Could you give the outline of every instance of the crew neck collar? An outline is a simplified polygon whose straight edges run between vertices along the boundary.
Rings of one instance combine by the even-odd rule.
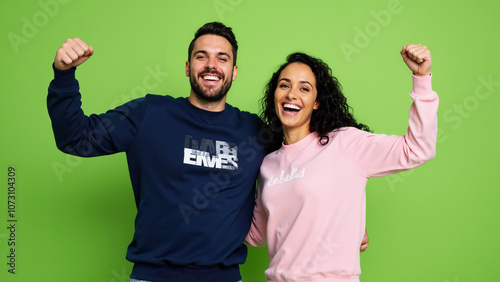
[[[285,151],[283,152],[290,151],[294,151],[301,150],[305,148],[310,144],[318,139],[318,136],[316,132],[312,132],[299,141],[292,144],[287,145],[283,142],[280,150]]]
[[[200,118],[206,120],[222,120],[228,118],[230,111],[231,106],[229,104],[225,103],[225,107],[223,111],[211,111],[205,110],[195,106],[190,102],[188,98],[184,98],[183,100],[186,107]]]

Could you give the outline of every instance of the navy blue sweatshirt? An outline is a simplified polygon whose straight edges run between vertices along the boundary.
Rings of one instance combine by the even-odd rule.
[[[149,95],[129,102],[103,114],[86,116],[81,109],[81,99],[78,82],[75,78],[75,69],[60,71],[54,68],[54,80],[50,83],[47,103],[57,146],[62,152],[83,157],[90,157],[125,152],[137,208],[134,237],[128,248],[127,259],[135,264],[131,278],[155,281],[236,281],[240,279],[239,266],[246,260],[247,250],[243,242],[250,225],[254,203],[255,182],[265,151],[260,138],[262,132],[260,119],[256,115],[241,111],[227,104],[223,112],[210,112],[195,107],[185,98],[173,98],[169,96]]]

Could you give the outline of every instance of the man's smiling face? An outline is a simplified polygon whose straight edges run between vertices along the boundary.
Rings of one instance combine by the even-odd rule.
[[[197,99],[203,102],[214,102],[219,101],[225,97],[231,86],[232,81],[236,79],[237,73],[237,67],[233,63],[233,56],[232,47],[228,40],[223,37],[215,35],[208,34],[199,37],[195,42],[193,50],[189,62],[186,62],[186,75],[190,77],[191,93],[195,95]]]

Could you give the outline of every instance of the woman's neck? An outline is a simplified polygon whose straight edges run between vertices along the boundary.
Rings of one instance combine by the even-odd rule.
[[[284,144],[287,145],[293,144],[300,141],[311,133],[310,130],[298,129],[291,129],[283,128],[284,138]]]

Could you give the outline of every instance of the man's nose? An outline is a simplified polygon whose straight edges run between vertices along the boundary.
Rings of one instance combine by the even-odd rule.
[[[209,69],[214,69],[216,65],[216,62],[214,58],[209,58],[207,61],[206,67]]]

